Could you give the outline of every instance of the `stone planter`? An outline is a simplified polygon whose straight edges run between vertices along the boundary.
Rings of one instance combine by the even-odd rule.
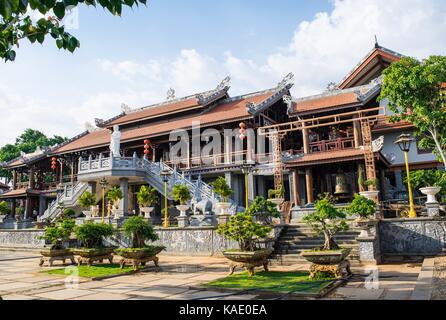
[[[244,267],[248,272],[250,276],[254,276],[254,268],[259,266],[263,266],[264,270],[268,272],[268,257],[272,254],[273,250],[271,249],[264,249],[252,252],[242,251],[224,251],[223,254],[226,258],[232,261],[230,267],[230,275],[232,275],[237,267]]]
[[[365,192],[360,192],[359,194],[364,197],[370,200],[372,200],[377,203],[378,203],[378,199],[379,191],[363,191]]]
[[[191,207],[188,205],[177,205],[176,207],[180,212],[180,216],[183,217],[187,216],[186,211]]]
[[[351,251],[351,249],[339,249],[341,250],[325,251],[305,251],[301,254],[306,260],[315,264],[322,265],[334,265],[339,264],[347,258]]]
[[[441,188],[439,187],[424,187],[426,188],[421,188],[420,191],[425,195],[427,195],[427,199],[426,204],[437,203],[438,203],[436,196],[441,190]]]
[[[140,266],[145,266],[148,261],[153,261],[156,267],[159,267],[158,263],[159,259],[157,256],[161,251],[165,250],[165,247],[161,246],[148,246],[150,247],[140,249],[124,248],[115,249],[115,253],[122,257],[120,261],[120,265],[121,269],[127,264],[132,264],[135,271],[139,269]]]
[[[280,211],[279,209],[280,205],[282,205],[285,201],[285,199],[283,198],[271,198],[273,199],[269,199],[267,200],[275,204],[276,205],[278,210]]]
[[[53,262],[59,260],[63,262],[64,265],[66,261],[66,260],[70,260],[71,264],[75,264],[75,260],[73,255],[70,249],[52,249],[48,248],[48,249],[41,250],[40,253],[42,256],[40,259],[39,266],[41,267],[47,261],[49,262],[49,266],[51,267],[53,266]]]
[[[372,236],[370,232],[371,222],[372,221],[359,219],[355,221],[356,226],[358,226],[361,230],[361,232],[359,236],[357,237],[362,238],[367,238]]]
[[[140,207],[140,211],[144,214],[144,218],[149,219],[151,218],[151,214],[154,210],[156,208],[152,207]]]
[[[85,248],[81,248],[79,249],[74,249],[72,250],[73,254],[79,256],[77,260],[77,262],[79,266],[83,264],[83,263],[87,263],[90,267],[93,263],[93,262],[98,261],[101,263],[106,259],[109,260],[110,264],[113,262],[113,256],[114,248],[91,248],[93,249]]]
[[[219,215],[225,216],[223,215],[228,215],[228,210],[231,206],[231,203],[227,202],[218,202],[218,204],[217,204],[220,209],[220,211]]]

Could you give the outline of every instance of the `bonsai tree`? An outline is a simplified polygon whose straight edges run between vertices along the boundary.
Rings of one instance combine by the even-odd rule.
[[[270,199],[277,198],[275,199],[283,198],[285,193],[285,190],[283,184],[280,189],[272,189],[268,190],[268,198]]]
[[[137,200],[138,204],[142,207],[151,207],[157,204],[159,200],[159,198],[156,189],[152,187],[148,186],[142,186],[137,194]]]
[[[224,202],[228,202],[228,198],[233,194],[233,191],[227,183],[225,178],[223,177],[219,177],[210,185],[212,186],[215,193],[221,197],[223,203]]]
[[[51,243],[50,250],[60,250],[65,249],[63,245],[63,241],[68,241],[74,229],[75,225],[75,221],[67,219],[68,220],[63,220],[59,222],[56,226],[48,227],[46,228],[44,236],[40,236],[39,239],[43,239]]]
[[[132,248],[142,248],[146,247],[145,241],[155,241],[159,239],[158,235],[155,232],[152,226],[141,217],[139,216],[135,216],[126,220],[126,221],[123,225],[122,229],[124,234],[132,238]]]
[[[185,185],[176,185],[173,187],[172,194],[173,196],[175,201],[177,201],[181,204],[179,205],[186,205],[187,201],[189,201],[191,198],[191,194],[189,188]]]
[[[109,200],[111,201],[116,205],[118,202],[119,201],[124,198],[124,195],[120,187],[115,186],[115,187],[108,191],[107,195]]]
[[[356,194],[355,194],[354,198],[351,204],[345,208],[345,210],[348,214],[353,215],[358,214],[361,220],[366,220],[370,217],[373,216],[376,210],[376,203],[372,200],[368,199],[363,196]]]
[[[6,201],[1,201],[0,204],[0,215],[9,215],[11,211],[11,210],[8,205]]]
[[[418,170],[410,172],[412,186],[416,189],[420,189],[424,187],[439,187],[442,189],[441,194],[445,195],[446,191],[446,172],[441,170]],[[405,175],[404,179],[404,183],[407,183],[407,176]]]
[[[260,196],[256,197],[252,204],[248,208],[245,213],[253,217],[256,221],[265,225],[272,225],[272,218],[280,218],[280,213],[277,209],[276,205],[270,201],[267,200]]]
[[[223,236],[228,239],[233,240],[238,242],[239,247],[241,251],[255,251],[258,249],[256,245],[258,239],[265,238],[268,236],[272,229],[271,227],[267,226],[255,221],[252,215],[246,212],[242,212],[244,213],[239,213],[234,216],[231,216],[228,223],[219,225],[217,231],[218,234]]]
[[[97,201],[96,197],[90,191],[86,191],[80,196],[78,200],[78,204],[82,207],[87,210],[91,208],[89,207],[96,205]]]
[[[58,218],[62,220],[67,219],[72,219],[76,217],[76,211],[70,208],[65,208],[63,211],[62,215]]]
[[[369,179],[364,182],[364,184],[368,189],[369,191],[376,190],[377,186],[377,180],[375,179]]]
[[[321,248],[322,251],[338,250],[339,248],[334,239],[334,235],[338,232],[347,230],[348,226],[345,220],[346,214],[334,207],[333,202],[334,204],[333,198],[329,195],[325,193],[315,204],[315,210],[304,217],[304,221],[311,226],[314,231],[318,234],[323,234],[325,239],[324,244]]]
[[[95,223],[91,222],[88,222],[84,224],[75,228],[75,234],[78,240],[82,241],[84,247],[88,249],[97,248],[103,248],[103,242],[104,238],[108,237],[113,235],[115,231],[112,225]]]

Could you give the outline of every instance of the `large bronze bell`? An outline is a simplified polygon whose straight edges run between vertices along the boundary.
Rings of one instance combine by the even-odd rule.
[[[349,192],[349,185],[347,180],[347,176],[341,171],[339,171],[336,176],[336,180],[335,195],[339,195],[348,194]]]

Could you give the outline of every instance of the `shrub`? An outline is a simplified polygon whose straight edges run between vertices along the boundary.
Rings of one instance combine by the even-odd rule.
[[[272,224],[272,218],[280,218],[280,213],[277,209],[276,205],[270,201],[267,200],[262,197],[256,197],[252,204],[248,208],[245,212],[255,218],[255,220],[263,224],[269,225]]]
[[[311,226],[314,231],[318,234],[323,234],[325,239],[324,245],[321,248],[321,250],[337,250],[339,247],[334,240],[334,235],[338,232],[347,230],[348,226],[345,220],[346,216],[343,212],[334,207],[333,202],[334,204],[333,198],[328,194],[321,196],[315,204],[315,210],[304,217],[304,221]]]
[[[140,216],[135,216],[126,220],[122,227],[123,231],[126,236],[132,237],[132,248],[145,248],[145,240],[154,241],[159,239],[158,235],[155,232],[152,226]]]
[[[442,188],[442,194],[446,194],[446,172],[441,170],[418,170],[410,172],[411,178],[411,183],[413,188],[417,190],[424,187],[438,187]],[[407,185],[407,175],[404,175],[404,181]]]
[[[61,214],[60,219],[72,219],[76,217],[76,211],[70,208],[65,208],[63,211],[62,216]]]
[[[368,179],[370,180],[366,180],[364,184],[369,190],[375,190],[377,187],[377,180],[375,179]]]
[[[140,206],[145,207],[150,207],[155,205],[159,200],[158,194],[156,189],[152,187],[148,186],[142,186],[137,194],[137,201]]]
[[[191,198],[191,196],[189,188],[185,185],[176,185],[173,187],[172,194],[175,200],[180,202],[180,205],[185,205]]]
[[[86,191],[80,196],[78,200],[78,204],[85,209],[89,209],[92,206],[96,205],[97,201],[96,197],[90,191]]]
[[[68,241],[74,229],[75,225],[75,220],[61,220],[56,226],[48,227],[46,228],[44,236],[39,237],[39,239],[43,239],[51,243],[51,249],[64,249],[63,244],[64,241]]]
[[[20,216],[24,214],[24,210],[25,211],[23,207],[16,207],[15,214],[16,216]]]
[[[370,217],[371,216],[373,216],[376,210],[376,203],[372,200],[368,199],[363,196],[356,194],[355,193],[354,199],[350,205],[345,208],[346,212],[352,215],[356,215],[355,214],[359,215],[361,219],[366,219]]]
[[[258,249],[256,245],[258,239],[266,238],[272,229],[271,227],[262,225],[262,224],[254,221],[253,216],[245,212],[243,213],[239,213],[234,216],[231,216],[229,222],[218,226],[217,233],[227,238],[238,242],[239,247],[241,251],[254,251]]]
[[[0,214],[6,215],[10,214],[11,210],[8,205],[6,201],[1,201],[0,204]]]
[[[221,196],[223,202],[227,202],[229,197],[233,194],[233,191],[227,183],[226,179],[223,177],[219,177],[210,185],[213,187],[213,191],[218,195]]]
[[[124,195],[120,187],[116,186],[109,190],[107,194],[108,199],[114,202],[118,201],[124,198]]]
[[[82,241],[84,246],[87,248],[99,248],[103,247],[103,242],[104,238],[108,237],[113,235],[115,231],[112,225],[95,223],[91,222],[88,222],[84,224],[75,228],[75,233],[78,240]]]

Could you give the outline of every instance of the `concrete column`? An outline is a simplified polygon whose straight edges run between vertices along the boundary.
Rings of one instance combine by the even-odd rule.
[[[43,215],[46,209],[45,204],[46,204],[45,197],[41,195],[39,197],[39,216]]]
[[[232,136],[230,135],[226,135],[225,133],[224,138],[224,160],[226,164],[230,164],[232,161],[232,155],[231,157],[232,151]]]
[[[24,220],[25,220],[31,217],[32,213],[32,205],[30,196],[27,196],[25,205]]]
[[[128,194],[129,192],[128,179],[126,178],[120,178],[120,187],[123,193],[123,197],[124,196],[120,203],[120,210],[122,210],[123,214],[123,216],[127,216],[128,215],[129,203],[129,198]]]
[[[230,188],[234,190],[234,178],[232,173],[230,172],[226,172],[225,174],[225,178],[226,182],[230,187]],[[233,193],[232,197],[234,200],[236,196],[235,193],[235,191],[234,194]]]
[[[28,183],[28,188],[33,189],[34,189],[35,185],[34,168],[32,167],[30,167],[28,172],[29,176]]]
[[[75,164],[74,160],[72,160],[71,165],[71,182],[72,186],[74,184],[75,176]]]
[[[396,186],[397,190],[405,190],[405,187],[403,181],[402,175],[402,171],[401,170],[397,170],[394,172],[395,176]]]
[[[385,175],[385,171],[381,169],[379,172],[380,174],[380,183],[381,191],[380,193],[382,200],[386,200],[387,196],[386,179]]]
[[[89,191],[94,194],[96,194],[97,186],[97,185],[96,181],[91,181],[89,182],[88,183],[89,187]]]
[[[307,204],[312,203],[314,203],[313,188],[313,183],[312,170],[310,169],[306,169],[305,175],[306,177],[306,184],[307,200]]]
[[[254,153],[255,155],[255,137],[254,130],[252,129],[247,129],[247,139],[246,160],[248,164],[254,164],[255,162],[254,157],[255,159]]]
[[[17,177],[18,179],[17,175],[17,171],[15,170],[13,170],[12,175],[12,189],[15,190],[17,189],[17,179],[18,181]]]
[[[304,152],[305,154],[309,154],[310,152],[310,148],[309,135],[308,129],[304,128],[302,131],[303,136],[303,140]]]
[[[297,207],[301,205],[300,189],[299,182],[299,176],[298,171],[297,169],[292,171],[292,188],[291,186],[293,197],[293,201]]]
[[[14,218],[16,214],[16,199],[12,199],[11,208],[11,217]]]
[[[249,173],[248,176],[248,197],[249,201],[254,201],[255,197],[255,177],[253,173]]]
[[[257,195],[266,198],[267,196],[266,190],[265,187],[265,177],[263,176],[257,176]]]

